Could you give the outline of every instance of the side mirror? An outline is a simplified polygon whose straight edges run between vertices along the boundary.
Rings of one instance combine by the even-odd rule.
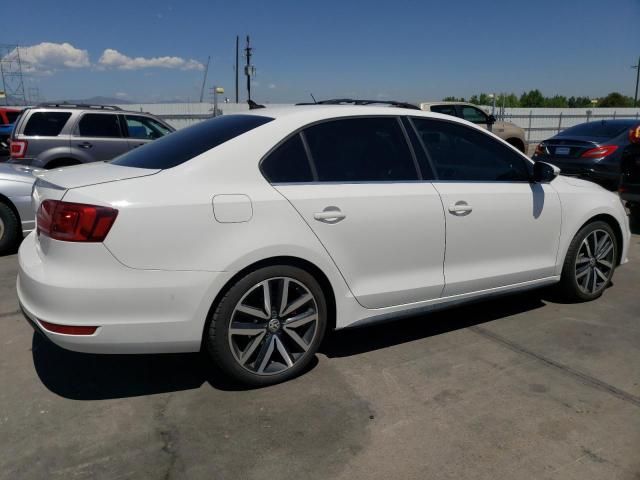
[[[495,123],[496,121],[496,117],[493,115],[489,115],[488,118],[488,124],[491,125]]]
[[[533,168],[533,181],[537,183],[548,183],[554,180],[560,173],[560,169],[555,166],[545,162],[535,162]]]

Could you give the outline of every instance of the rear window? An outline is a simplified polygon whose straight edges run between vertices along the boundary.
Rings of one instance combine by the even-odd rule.
[[[7,111],[5,113],[7,117],[9,124],[11,124],[15,123],[16,119],[20,116],[21,112],[19,111],[16,112],[12,111]]]
[[[30,117],[24,130],[24,135],[31,136],[55,136],[59,135],[71,114],[70,112],[35,112]]]
[[[571,136],[590,137],[613,138],[625,132],[635,124],[632,122],[597,121],[581,124],[564,130],[559,136]]]
[[[183,163],[227,141],[273,120],[269,117],[253,115],[225,115],[201,122],[193,126],[180,130],[140,147],[114,159],[113,164],[132,167],[154,169],[168,169]]]

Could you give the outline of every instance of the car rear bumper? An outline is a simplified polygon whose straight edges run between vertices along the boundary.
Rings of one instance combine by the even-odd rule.
[[[126,267],[117,261],[102,244],[71,244],[49,240],[57,243],[58,256],[44,254],[42,250],[52,246],[40,246],[32,232],[20,246],[17,291],[20,303],[26,317],[55,344],[70,350],[91,353],[162,353],[199,351],[204,325],[213,299],[228,277],[225,272],[139,270]],[[50,332],[42,321],[65,326],[97,326],[97,330],[92,335],[72,335]]]

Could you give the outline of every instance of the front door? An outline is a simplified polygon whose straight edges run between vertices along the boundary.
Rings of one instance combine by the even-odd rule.
[[[434,166],[438,179],[433,183],[441,196],[445,212],[446,224],[445,282],[444,297],[479,291],[546,278],[554,275],[559,238],[561,217],[559,197],[550,184],[530,183],[530,166],[525,158],[489,135],[477,130],[457,123],[438,120],[413,118],[413,122]]]
[[[263,172],[280,192],[287,198],[316,235],[337,266],[359,303],[367,308],[377,308],[438,298],[443,290],[444,216],[439,195],[431,183],[422,181],[399,120],[394,117],[375,117],[332,120],[311,126],[290,139],[263,162]],[[291,166],[298,161],[293,159],[302,159],[299,163],[311,162],[305,172]]]

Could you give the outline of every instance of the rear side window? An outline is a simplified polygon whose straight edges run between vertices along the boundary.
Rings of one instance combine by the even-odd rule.
[[[451,122],[417,118],[411,118],[414,125],[434,164],[439,179],[453,181],[529,181],[529,169],[525,159],[505,145],[478,130]]]
[[[55,136],[59,135],[67,121],[71,117],[71,112],[34,112],[30,117],[26,125],[23,134],[29,136]]]
[[[378,118],[365,118],[343,119],[321,123],[307,128],[304,132],[318,176],[319,181],[330,182],[391,181],[418,180],[417,171],[407,143],[397,118],[393,117],[380,117]]]
[[[296,134],[278,147],[266,158],[261,162],[261,168],[264,176],[272,183],[313,182],[313,176],[309,161],[301,139],[300,134]]]
[[[78,130],[80,136],[89,137],[121,137],[121,133],[117,115],[111,114],[86,114],[80,119]]]
[[[255,115],[226,115],[203,121],[195,125],[167,135],[116,158],[112,163],[117,165],[153,169],[165,169],[174,167],[187,161],[227,141],[273,120],[273,118]]]

